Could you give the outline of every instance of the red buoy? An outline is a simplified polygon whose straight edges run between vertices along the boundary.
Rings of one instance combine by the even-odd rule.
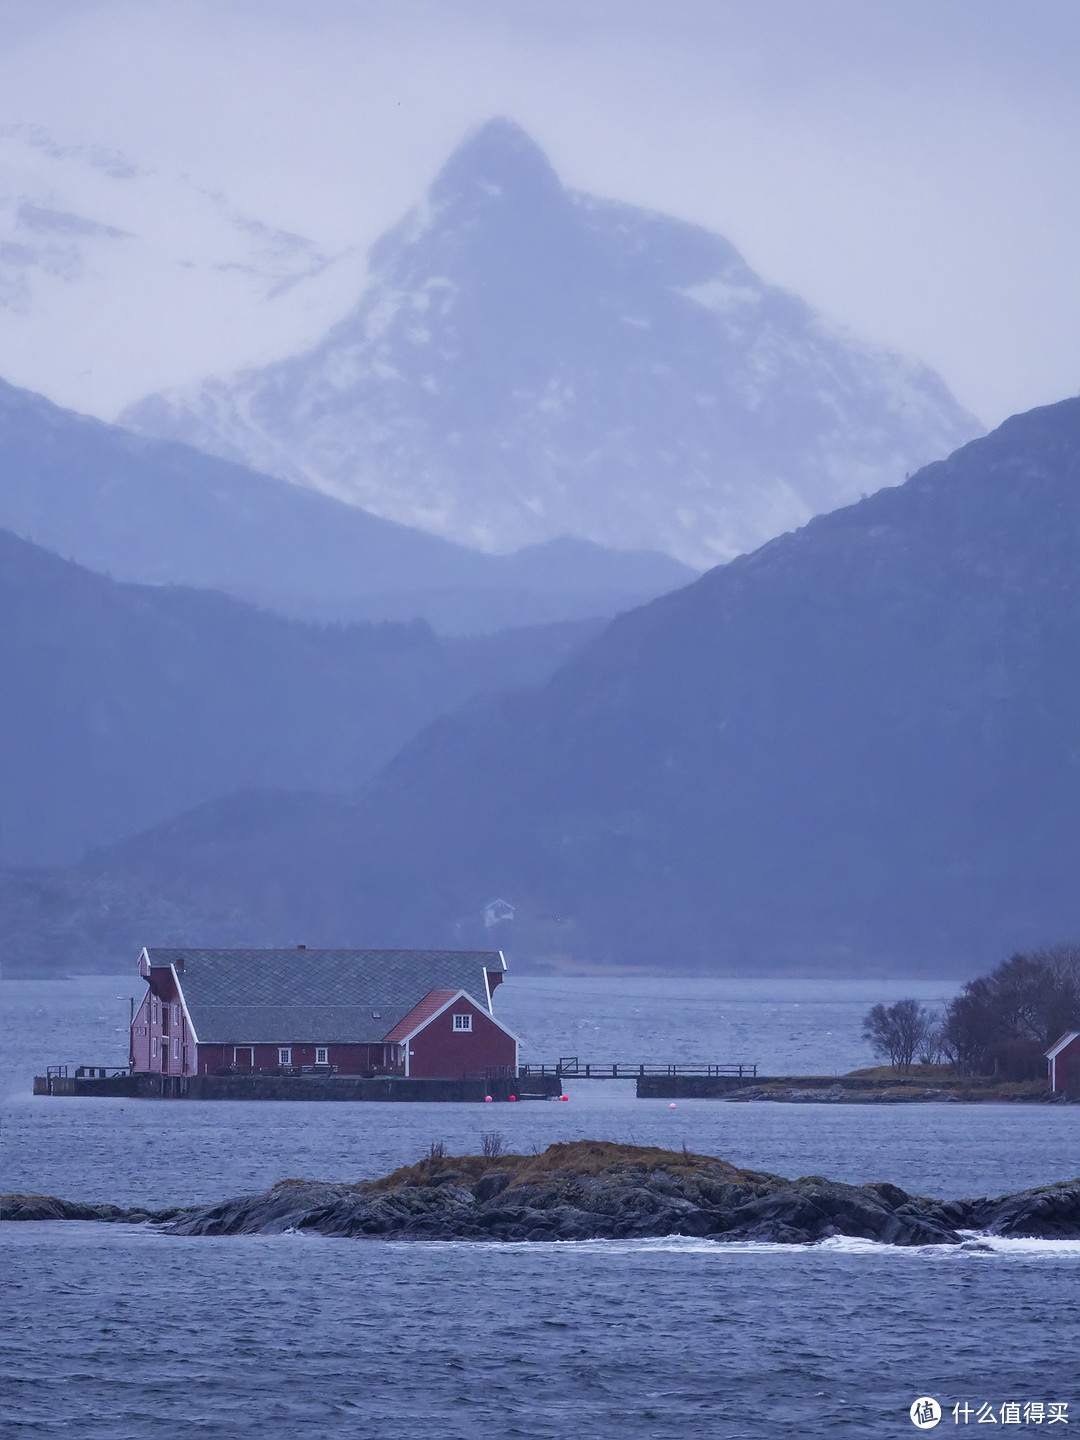
[[[515,1102],[517,1098],[515,1095],[511,1095],[508,1097],[510,1102]]]
[[[568,1102],[569,1100],[569,1095],[564,1094],[559,1097],[561,1101]]]
[[[492,1103],[494,1098],[490,1095],[485,1095],[484,1099],[485,1103]]]

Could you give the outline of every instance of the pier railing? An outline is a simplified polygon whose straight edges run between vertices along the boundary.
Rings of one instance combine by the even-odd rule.
[[[71,1075],[77,1079],[111,1078],[116,1076],[127,1075],[129,1071],[129,1065],[111,1065],[107,1066],[91,1065],[70,1066],[66,1064],[47,1065],[46,1074],[48,1078],[67,1078]]]
[[[577,1057],[561,1057],[557,1065],[541,1064],[522,1064],[518,1071],[522,1077],[546,1075],[555,1075],[565,1079],[593,1078],[598,1079],[635,1079],[650,1076],[670,1077],[689,1076],[757,1078],[757,1062],[656,1064],[635,1062],[606,1062],[582,1061]]]

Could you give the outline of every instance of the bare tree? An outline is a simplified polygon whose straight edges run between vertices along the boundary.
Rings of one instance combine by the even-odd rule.
[[[499,1159],[505,1152],[505,1144],[502,1136],[497,1132],[486,1132],[481,1134],[482,1152],[483,1156],[490,1159]]]
[[[948,1006],[942,1031],[950,1054],[960,1072],[992,1074],[1014,1079],[1038,1078],[1045,1070],[1044,1051],[1065,1031],[1080,1024],[1080,945],[1062,944],[1013,955],[987,975],[968,982]]]
[[[862,1031],[875,1053],[897,1068],[908,1071],[915,1055],[927,1042],[934,1027],[934,1019],[930,1012],[915,999],[903,999],[888,1007],[878,1003],[864,1017]]]
[[[931,1016],[927,1032],[918,1048],[918,1059],[921,1064],[928,1065],[945,1063],[952,1059],[945,1034],[943,1021],[940,1012]]]

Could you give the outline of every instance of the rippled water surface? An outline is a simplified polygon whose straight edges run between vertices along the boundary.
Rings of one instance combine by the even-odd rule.
[[[807,1249],[684,1241],[550,1245],[401,1244],[302,1237],[170,1238],[142,1228],[64,1224],[0,1225],[0,1436],[77,1436],[100,1440],[164,1436],[357,1437],[723,1437],[915,1435],[906,1410],[917,1394],[935,1394],[948,1407],[942,1428],[956,1433],[952,1406],[1017,1401],[1065,1402],[1080,1426],[1080,1245],[1000,1244],[993,1250],[900,1250],[846,1242]],[[578,1082],[568,1104],[470,1105],[256,1104],[32,1099],[28,1080],[47,1061],[114,1063],[124,1059],[128,984],[110,979],[0,983],[0,1188],[124,1202],[212,1199],[295,1175],[350,1178],[381,1173],[443,1139],[448,1152],[478,1149],[481,1130],[497,1129],[516,1150],[583,1135],[681,1146],[785,1174],[821,1173],[853,1181],[886,1178],[922,1194],[990,1194],[1080,1174],[1080,1107],[760,1105],[637,1101],[622,1083]],[[829,1073],[866,1062],[858,1021],[871,1002],[913,992],[933,1001],[944,986],[816,983],[513,980],[498,994],[499,1012],[525,1039],[525,1058],[758,1060],[771,1071]]]

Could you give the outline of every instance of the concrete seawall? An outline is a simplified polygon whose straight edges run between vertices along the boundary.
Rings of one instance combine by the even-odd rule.
[[[35,1095],[196,1100],[359,1101],[482,1103],[489,1094],[494,1101],[508,1101],[511,1095],[519,1099],[550,1098],[561,1094],[561,1081],[555,1077],[532,1076],[519,1080],[510,1078],[412,1079],[393,1077],[238,1075],[175,1077],[152,1074],[135,1074],[100,1078],[57,1076],[34,1078]]]
[[[678,1075],[674,1076],[645,1076],[637,1080],[637,1098],[670,1099],[689,1098],[722,1098],[738,1091],[779,1091],[787,1089],[803,1092],[847,1092],[869,1094],[909,1089],[913,1092],[926,1090],[928,1081],[899,1075],[885,1079],[855,1076],[816,1076],[812,1075],[739,1077],[733,1076]]]
[[[638,1098],[717,1098],[736,1091],[760,1086],[764,1082],[760,1077],[740,1076],[675,1075],[671,1076],[653,1075],[636,1078],[636,1093]],[[828,1080],[809,1079],[801,1083],[814,1084],[833,1084],[832,1077]]]
[[[990,1077],[925,1077],[900,1073],[886,1076],[768,1076],[746,1077],[697,1075],[647,1076],[638,1078],[635,1089],[639,1099],[710,1099],[840,1103],[897,1103],[931,1101],[975,1102],[994,1101],[1060,1102],[1073,1096],[1054,1096],[1043,1081],[1003,1082]]]

